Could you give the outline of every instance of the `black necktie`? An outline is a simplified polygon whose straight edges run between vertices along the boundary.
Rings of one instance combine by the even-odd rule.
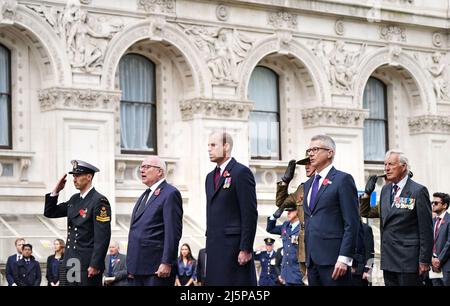
[[[391,200],[391,207],[394,206],[394,202],[395,196],[400,187],[398,185],[394,184],[392,189]]]
[[[145,192],[144,196],[140,203],[136,213],[136,215],[139,215],[145,208],[149,195],[151,191],[151,190],[149,187]]]

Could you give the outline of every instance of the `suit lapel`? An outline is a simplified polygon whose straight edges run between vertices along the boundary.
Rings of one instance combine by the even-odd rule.
[[[389,187],[389,193],[385,196],[388,198],[386,202],[388,203],[386,216],[384,220],[384,223],[386,223],[388,219],[389,219],[399,210],[395,208],[397,207],[392,207],[392,202],[390,202],[393,186],[392,182]],[[408,178],[407,181],[400,194],[399,197],[410,197],[410,178]]]
[[[165,180],[153,191],[153,192],[152,196],[147,200],[147,203],[145,207],[136,215],[135,220],[139,219],[148,208],[154,200],[158,197],[165,186],[167,184]],[[158,194],[156,194],[156,190],[159,190]],[[140,201],[139,202],[140,204]]]
[[[435,238],[436,242],[439,237],[441,232],[444,231],[445,231],[444,228],[445,224],[449,222],[450,218],[450,216],[447,212],[444,216],[443,220],[440,221],[444,223],[441,223],[439,229],[437,233],[437,237]],[[435,224],[434,224],[433,229],[434,231],[434,228]]]
[[[325,191],[328,188],[329,184],[325,185],[322,184],[319,188],[318,192],[314,200],[313,207],[313,211],[316,209],[318,201],[321,196]],[[334,177],[336,173],[336,169],[333,167],[332,167],[324,180],[327,179],[331,182],[332,182]]]
[[[143,198],[145,194],[145,191],[138,199],[136,203],[135,204],[132,214],[132,222],[133,224],[135,220],[136,221],[137,218],[136,213],[137,209]]]
[[[232,157],[229,163],[228,163],[219,179],[218,187],[216,190],[214,184],[212,184],[214,189],[215,189],[212,195],[211,199],[215,197],[218,192],[222,189],[222,186],[225,180],[225,179],[224,175],[225,171],[231,172],[231,170],[236,163],[236,160],[233,158]],[[231,178],[231,175],[230,176]]]
[[[309,208],[308,197],[308,196],[314,176],[312,176],[309,180],[305,182],[304,186],[304,190],[303,207],[304,211],[308,213],[308,216],[311,212]]]

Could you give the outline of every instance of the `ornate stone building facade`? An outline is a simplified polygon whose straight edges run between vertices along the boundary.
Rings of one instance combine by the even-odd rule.
[[[72,158],[86,159],[101,168],[94,184],[110,199],[115,216],[128,216],[142,188],[137,169],[146,153],[156,153],[168,162],[168,179],[182,191],[187,222],[200,234],[205,226],[204,178],[213,167],[207,156],[207,138],[212,129],[226,127],[235,139],[234,156],[252,169],[256,177],[259,211],[262,223],[274,208],[275,183],[280,178],[289,159],[302,157],[312,135],[320,133],[330,134],[337,142],[336,167],[353,174],[359,189],[363,189],[366,176],[383,171],[383,164],[366,159],[365,122],[372,117],[364,103],[366,86],[370,79],[378,80],[384,89],[384,149],[401,148],[410,158],[415,178],[429,187],[430,192],[450,190],[450,88],[447,1],[401,0],[358,1],[354,0],[284,1],[260,0],[247,1],[159,0],[24,1],[0,0],[0,44],[9,57],[9,90],[4,91],[7,123],[2,125],[6,139],[0,149],[0,215],[40,215],[43,209],[43,195],[51,190],[59,177],[69,169]],[[128,54],[138,54],[154,64],[155,151],[129,152],[122,147],[121,89],[118,64]],[[253,72],[257,66],[269,69],[277,75],[278,156],[268,159],[252,158],[250,140],[250,118],[256,102],[250,99],[249,86]],[[298,169],[294,184],[306,180],[302,169]],[[66,198],[76,190],[68,184],[61,197]],[[4,229],[12,230],[3,216]],[[64,223],[55,222],[60,230]]]

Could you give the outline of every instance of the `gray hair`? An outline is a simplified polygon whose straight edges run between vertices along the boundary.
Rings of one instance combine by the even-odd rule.
[[[111,241],[110,243],[110,247],[112,245],[116,247],[118,249],[120,249],[120,245],[119,244],[117,241]]]
[[[324,145],[326,147],[332,150],[333,152],[332,156],[332,160],[334,160],[334,158],[336,151],[336,146],[334,141],[330,136],[326,135],[316,135],[311,138],[311,141],[321,141]]]
[[[401,151],[397,149],[387,150],[385,157],[385,160],[389,158],[391,154],[398,154],[399,156],[399,161],[401,164],[405,164],[407,166],[407,170],[410,171],[410,166],[409,161],[405,154]]]
[[[160,158],[158,156],[157,160],[157,164],[159,168],[160,167],[163,173],[163,177],[165,178],[166,177],[166,173],[167,169],[166,162]]]

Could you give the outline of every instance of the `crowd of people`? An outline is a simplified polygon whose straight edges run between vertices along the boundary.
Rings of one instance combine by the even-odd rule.
[[[414,181],[409,160],[403,152],[396,150],[386,152],[383,175],[369,177],[364,193],[359,197],[353,176],[335,168],[333,162],[336,152],[335,141],[328,135],[317,135],[312,137],[304,159],[290,161],[282,178],[277,184],[276,201],[277,210],[268,217],[266,231],[271,234],[280,236],[282,247],[275,251],[273,247],[275,239],[269,237],[264,240],[266,246],[253,249],[258,216],[255,179],[250,169],[232,158],[233,139],[227,132],[219,131],[211,134],[208,140],[209,159],[217,166],[205,178],[206,208],[206,245],[195,259],[188,244],[179,245],[183,227],[182,197],[178,189],[166,181],[166,163],[157,156],[149,156],[142,161],[140,168],[141,181],[147,187],[137,200],[132,212],[126,255],[120,253],[119,244],[111,240],[111,208],[107,198],[94,189],[92,180],[98,168],[84,161],[72,160],[73,183],[80,192],[75,194],[67,201],[58,204],[58,194],[65,186],[67,174],[63,175],[51,193],[46,194],[44,216],[51,218],[67,217],[67,242],[59,239],[54,241],[55,253],[48,258],[46,275],[49,286],[67,285],[72,286],[190,286],[195,285],[218,286],[255,286],[259,283],[256,275],[255,260],[260,262],[259,286],[349,286],[369,286],[374,257],[374,236],[371,228],[361,218],[379,218],[381,238],[381,268],[386,286],[420,286],[424,279],[430,279],[433,285],[450,285],[450,217],[447,212],[450,196],[442,192],[434,192],[432,202],[426,187]],[[20,238],[15,241],[17,253],[8,258],[7,275],[9,285],[28,286],[40,285],[41,280],[40,267],[32,255],[32,246]],[[308,180],[297,187],[294,193],[287,192],[298,165],[304,165]],[[384,180],[378,205],[370,206],[370,198],[381,176]],[[276,223],[285,210],[288,219],[280,225]]]

